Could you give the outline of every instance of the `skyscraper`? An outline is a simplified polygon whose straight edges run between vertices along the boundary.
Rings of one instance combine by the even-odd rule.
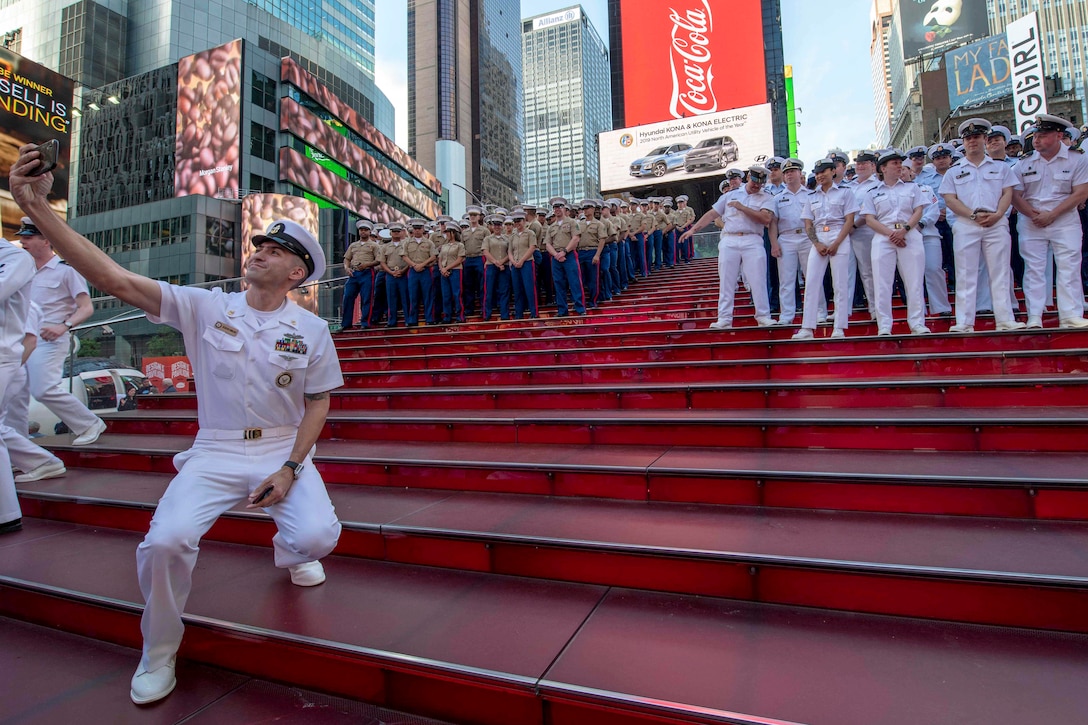
[[[523,20],[523,59],[525,111],[524,164],[524,199],[539,205],[555,195],[575,200],[599,195],[599,160],[596,145],[597,134],[611,129],[610,67],[607,48],[579,5],[559,11]]]
[[[449,211],[459,215],[469,198],[464,190],[478,201],[509,207],[517,203],[520,194],[522,121],[520,4],[515,0],[408,0],[408,152],[425,167],[433,169],[449,193]]]
[[[870,19],[872,35],[870,48],[871,68],[874,100],[876,144],[881,147],[888,144],[893,123],[891,96],[889,37],[893,11],[893,0],[873,0]]]

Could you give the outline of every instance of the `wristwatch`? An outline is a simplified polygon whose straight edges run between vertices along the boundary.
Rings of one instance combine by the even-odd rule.
[[[905,224],[904,226],[905,230],[909,232],[912,229],[912,225],[908,224]]]
[[[68,330],[72,329],[73,325],[67,320],[65,320],[61,322]]]
[[[284,463],[282,467],[290,469],[292,471],[294,480],[297,480],[300,474],[303,470],[305,466],[301,463],[294,462],[289,460]]]

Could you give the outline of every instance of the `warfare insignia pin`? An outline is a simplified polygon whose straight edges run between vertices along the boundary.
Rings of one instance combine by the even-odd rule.
[[[270,227],[267,234],[272,235],[276,235],[282,233],[285,229],[285,225],[282,223],[277,223]]]

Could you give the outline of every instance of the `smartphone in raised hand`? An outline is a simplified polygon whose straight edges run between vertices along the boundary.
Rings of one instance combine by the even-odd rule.
[[[28,175],[33,177],[40,176],[56,168],[58,162],[59,152],[59,141],[56,139],[51,139],[37,146],[36,150],[40,153],[39,166],[31,171]]]

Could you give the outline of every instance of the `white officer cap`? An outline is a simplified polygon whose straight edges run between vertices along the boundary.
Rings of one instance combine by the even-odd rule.
[[[553,209],[559,207],[568,207],[568,202],[566,198],[560,197],[554,197],[550,199],[549,204]]]
[[[374,225],[372,221],[365,219],[360,219],[356,224],[356,229],[366,229],[370,231],[374,231]]]
[[[675,198],[677,203],[683,202],[687,202],[690,198],[686,195],[681,195]]]
[[[427,224],[427,220],[422,218],[414,217],[409,219],[407,223],[409,227],[418,228],[425,228]]]
[[[744,173],[741,169],[735,168],[731,168],[726,171],[726,178],[727,180],[734,177],[743,178]]]
[[[781,168],[787,159],[776,156],[771,156],[766,162],[766,169]]]
[[[461,220],[457,223],[462,229],[469,228],[471,225],[469,221],[467,220]]]
[[[594,208],[595,204],[594,200],[586,198],[582,200],[579,206],[582,209],[590,208]]]
[[[877,166],[879,170],[884,165],[889,162],[896,159],[905,161],[906,157],[899,149],[893,147],[882,151],[877,160]]]
[[[831,159],[835,163],[842,163],[844,166],[849,164],[849,157],[845,153],[840,150],[831,150],[826,158]]]
[[[1007,142],[1007,145],[1012,145],[1014,144],[1023,146],[1023,140],[1020,135],[1014,135],[1011,135]]]
[[[391,231],[406,231],[405,226],[402,222],[396,221],[388,224],[388,229]]]
[[[273,242],[299,257],[310,274],[302,281],[305,283],[317,280],[323,276],[326,265],[325,255],[320,245],[310,232],[296,222],[288,219],[282,219],[273,222],[267,229],[264,234],[255,235],[251,241],[255,247],[267,242]]]
[[[504,217],[503,218],[503,224],[513,224],[515,219],[511,216],[506,216]]]
[[[992,138],[995,136],[1002,136],[1006,144],[1010,143],[1011,133],[1007,127],[1000,125],[993,125],[988,135],[988,138]]]
[[[1049,114],[1037,114],[1034,125],[1037,132],[1044,131],[1052,131],[1065,132],[1066,129],[1070,129],[1074,126],[1070,122],[1060,117]]]
[[[41,235],[40,231],[34,222],[28,217],[21,217],[21,228],[16,232],[15,236],[28,236]]]
[[[672,198],[668,197],[665,197],[662,202],[663,206],[671,207],[675,205],[674,204]]]
[[[378,233],[379,238],[383,240],[383,241],[387,241],[391,240],[391,231],[387,228],[381,228]]]
[[[938,143],[929,147],[927,151],[928,155],[931,159],[935,158],[939,155],[952,155],[955,149],[953,145],[948,143]]]
[[[973,135],[988,134],[992,128],[992,124],[988,120],[980,118],[971,118],[962,122],[958,128],[958,133],[961,138],[965,138]]]
[[[729,180],[727,175],[727,178],[721,181],[718,188],[720,192],[724,193],[724,191],[728,188],[729,184]]]
[[[1081,134],[1080,130],[1076,128],[1071,126],[1064,131],[1064,134],[1069,137],[1072,141],[1076,141],[1080,138]]]
[[[915,146],[908,150],[907,156],[911,158],[920,157],[925,157],[928,153],[928,148],[925,146]],[[877,154],[879,157],[879,150]]]
[[[475,214],[479,215],[483,214],[483,209],[476,205],[470,205],[466,207],[466,214]]]
[[[813,173],[818,173],[827,170],[834,170],[836,163],[835,159],[834,159],[829,156],[816,161],[813,168]]]
[[[782,166],[783,171],[796,170],[803,171],[803,162],[799,159],[790,157],[790,158],[785,160]]]
[[[523,204],[521,208],[527,213],[536,213],[538,210],[538,206],[531,204]]]
[[[515,208],[512,213],[511,217],[513,221],[524,220],[526,219],[526,211],[521,208]]]
[[[507,209],[501,207],[497,207],[493,210],[493,214],[504,217],[508,215],[509,213]]]

